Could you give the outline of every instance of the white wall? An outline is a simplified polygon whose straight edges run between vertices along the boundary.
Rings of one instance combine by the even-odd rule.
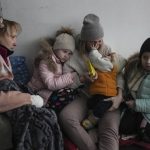
[[[139,50],[141,45],[146,38],[150,36],[150,0],[1,0],[2,11],[4,18],[6,18],[17,21],[21,23],[23,28],[23,32],[19,35],[17,48],[15,55],[23,55],[27,56],[27,60],[30,64],[36,53],[39,49],[38,40],[42,37],[53,36],[56,30],[63,26],[68,26],[68,25],[76,30],[76,32],[80,32],[81,27],[83,18],[86,14],[90,13],[94,13],[99,16],[104,29],[105,35],[104,39],[106,43],[110,45],[114,49],[126,57],[133,53],[137,50]]]

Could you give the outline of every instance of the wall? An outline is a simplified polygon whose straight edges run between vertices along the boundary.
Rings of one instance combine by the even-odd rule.
[[[150,4],[150,0],[1,0],[2,11],[4,18],[15,20],[21,23],[23,28],[23,32],[19,35],[18,39],[18,43],[15,55],[23,55],[27,56],[27,62],[30,63],[39,49],[39,38],[44,37],[48,37],[53,36],[56,30],[63,26],[69,26],[73,28],[79,33],[81,28],[83,18],[86,14],[90,13],[94,13],[98,15],[104,28],[105,34],[104,40],[114,49],[126,57],[133,53],[137,50],[139,50],[141,45],[146,38],[150,36],[150,10],[149,8]]]

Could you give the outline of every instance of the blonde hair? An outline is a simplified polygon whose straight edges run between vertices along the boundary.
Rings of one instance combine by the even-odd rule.
[[[1,18],[0,19],[1,19],[0,26],[0,36],[2,36],[6,34],[6,33],[12,35],[13,32],[16,31],[17,35],[22,31],[21,25],[18,23],[14,21],[8,20]]]
[[[55,73],[57,71],[56,64],[53,60],[52,58],[53,52],[51,44],[51,42],[54,42],[50,38],[49,42],[50,41],[49,43],[48,40],[42,39],[41,38],[40,45],[42,49],[41,50],[36,57],[34,63],[35,67],[38,68],[41,60],[45,61],[45,62],[47,65],[49,70]]]

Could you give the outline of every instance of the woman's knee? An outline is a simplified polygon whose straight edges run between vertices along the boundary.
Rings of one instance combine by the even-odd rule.
[[[85,116],[87,111],[86,102],[84,99],[78,99],[76,100],[75,100],[71,103],[66,106],[60,113],[59,118],[62,120],[72,120],[81,121]]]
[[[104,132],[107,131],[111,133],[118,134],[119,127],[120,117],[119,111],[115,111],[113,112],[108,112],[100,122],[99,124],[99,128],[100,132]]]

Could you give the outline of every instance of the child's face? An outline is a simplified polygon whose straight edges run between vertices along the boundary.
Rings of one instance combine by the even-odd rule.
[[[141,62],[142,66],[145,70],[150,71],[150,52],[144,52],[141,57]]]
[[[69,60],[72,55],[72,52],[70,50],[64,49],[57,49],[59,50],[55,50],[55,54],[59,59],[62,63],[64,63],[68,60]]]
[[[16,42],[17,34],[15,30],[10,33],[6,32],[3,36],[0,36],[0,44],[4,46],[9,49],[13,50],[16,46]]]

